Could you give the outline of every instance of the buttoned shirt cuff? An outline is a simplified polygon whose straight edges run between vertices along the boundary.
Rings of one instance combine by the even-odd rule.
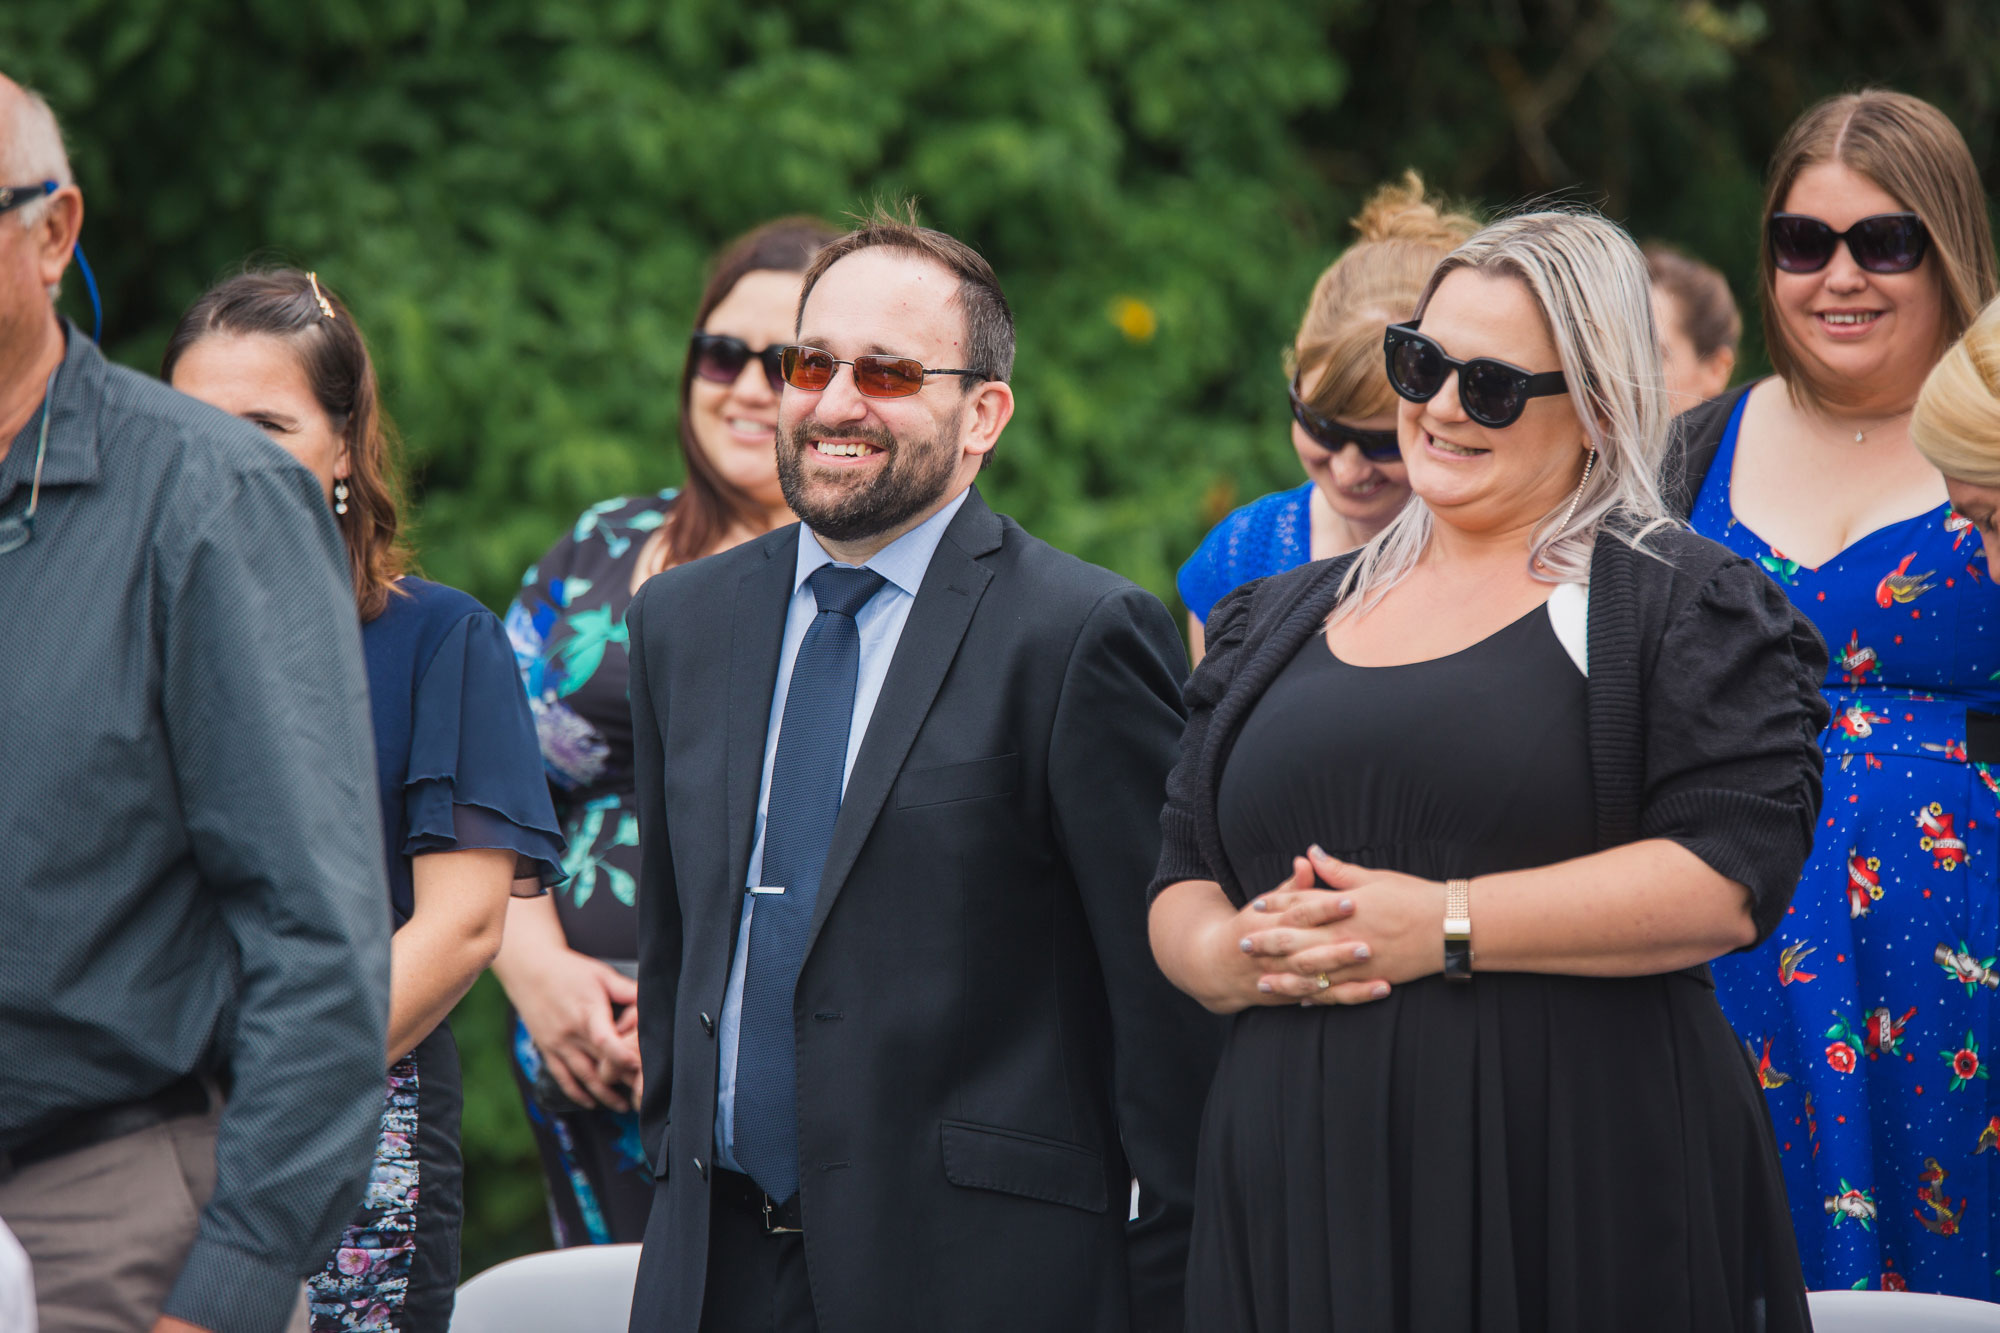
[[[275,1265],[267,1259],[200,1237],[190,1251],[162,1312],[216,1333],[279,1333],[286,1328],[297,1305],[304,1279],[289,1267]]]

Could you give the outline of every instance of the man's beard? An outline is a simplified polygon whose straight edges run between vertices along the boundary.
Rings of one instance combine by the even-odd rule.
[[[937,434],[924,441],[900,441],[880,428],[851,426],[833,432],[811,417],[779,432],[776,456],[778,478],[787,504],[817,536],[840,542],[860,541],[897,529],[943,499],[955,474],[959,451],[946,442],[957,440],[963,413],[962,406]],[[862,441],[882,450],[884,461],[876,475],[866,480],[843,478],[831,467],[814,475],[815,488],[808,488],[805,454],[813,438]]]

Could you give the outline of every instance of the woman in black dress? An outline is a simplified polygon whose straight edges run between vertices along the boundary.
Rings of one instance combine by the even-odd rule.
[[[656,572],[729,547],[793,520],[777,481],[774,442],[779,383],[775,347],[792,339],[803,273],[816,251],[837,233],[814,218],[774,220],[736,240],[717,257],[697,310],[682,380],[679,440],[685,476],[681,489],[605,500],[588,508],[526,575],[505,620],[535,720],[549,785],[568,841],[567,880],[546,899],[514,904],[494,970],[517,1013],[511,1061],[544,1168],[556,1245],[639,1241],[654,1191],[637,1128],[636,897],[639,852],[627,683],[629,654],[624,616],[640,584]]]
[[[1523,215],[1489,227],[1443,261],[1409,325],[1391,327],[1386,352],[1415,503],[1362,551],[1250,584],[1219,604],[1209,622],[1209,654],[1187,688],[1191,717],[1169,795],[1151,922],[1157,957],[1175,983],[1235,1023],[1205,1116],[1188,1287],[1190,1332],[1278,1330],[1786,1330],[1810,1327],[1776,1151],[1754,1070],[1716,1005],[1705,962],[1763,939],[1780,919],[1809,848],[1820,795],[1823,644],[1757,568],[1664,520],[1654,476],[1668,422],[1643,258],[1622,231],[1594,215]]]

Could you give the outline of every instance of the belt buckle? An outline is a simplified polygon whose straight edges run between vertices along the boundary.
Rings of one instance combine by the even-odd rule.
[[[760,1190],[763,1232],[767,1235],[792,1234],[802,1234],[802,1228],[779,1225],[773,1222],[773,1203],[768,1193]]]

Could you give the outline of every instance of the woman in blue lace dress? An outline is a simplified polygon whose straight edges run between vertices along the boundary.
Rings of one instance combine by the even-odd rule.
[[[1991,1300],[2000,1294],[1995,1229],[2000,1198],[2000,1097],[1986,1067],[2000,1041],[2000,894],[2000,786],[1991,714],[2000,711],[2000,606],[1976,531],[1948,502],[1944,480],[1910,443],[1910,409],[1933,362],[1995,289],[1995,264],[1980,178],[1963,140],[1942,113],[1914,98],[1874,90],[1830,100],[1808,111],[1777,150],[1767,200],[1762,290],[1766,339],[1777,375],[1698,408],[1684,419],[1686,457],[1676,470],[1696,529],[1760,564],[1817,626],[1833,657],[1823,690],[1833,717],[1824,735],[1826,793],[1811,857],[1785,920],[1765,946],[1715,963],[1718,994],[1759,1072],[1778,1135],[1800,1252],[1809,1286],[1922,1290]]]
[[[387,1064],[381,1131],[369,1182],[333,1253],[307,1286],[313,1333],[444,1333],[450,1323],[458,1272],[463,1172],[458,1140],[461,1100],[458,1053],[446,1016],[498,950],[510,891],[534,896],[557,877],[564,846],[539,768],[531,719],[515,685],[512,657],[499,619],[465,593],[410,575],[398,539],[397,489],[366,346],[347,308],[311,274],[284,269],[243,274],[219,284],[188,310],[169,343],[161,373],[174,387],[256,424],[315,474],[347,544],[368,676],[380,809],[351,814],[381,820],[393,922]]]
[[[1296,488],[1266,495],[1232,512],[1208,534],[1177,574],[1177,587],[1189,613],[1190,645],[1196,662],[1203,655],[1203,625],[1213,605],[1240,584],[1358,547],[1378,533],[1401,509],[1410,492],[1395,438],[1396,401],[1382,368],[1382,341],[1387,325],[1409,318],[1420,290],[1439,260],[1477,229],[1477,221],[1428,197],[1416,172],[1408,172],[1402,182],[1378,189],[1352,223],[1361,238],[1319,277],[1292,348],[1291,441],[1309,480]]]
[[[681,387],[679,440],[686,480],[680,491],[616,498],[591,506],[527,574],[505,619],[537,729],[548,782],[569,841],[566,883],[547,899],[514,904],[496,971],[516,1011],[512,1061],[549,1186],[551,1229],[557,1246],[639,1241],[652,1202],[652,1178],[637,1130],[636,889],[639,861],[629,705],[626,609],[645,578],[793,521],[777,482],[774,440],[779,384],[775,347],[792,340],[803,271],[834,231],[810,218],[771,222],[736,241],[718,257],[698,309]]]

